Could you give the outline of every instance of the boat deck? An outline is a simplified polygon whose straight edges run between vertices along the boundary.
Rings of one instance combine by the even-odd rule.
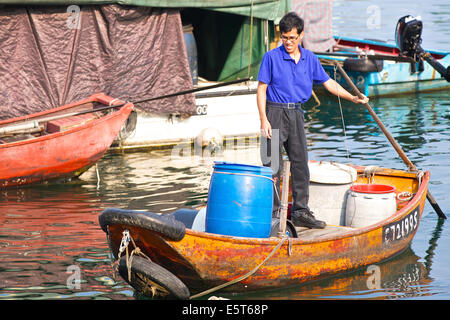
[[[298,239],[305,240],[322,239],[327,238],[331,236],[336,236],[356,229],[352,227],[340,226],[328,225],[323,229],[311,229],[304,227],[295,227],[298,235]]]

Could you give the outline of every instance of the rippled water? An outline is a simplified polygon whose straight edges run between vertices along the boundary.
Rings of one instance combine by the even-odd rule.
[[[114,279],[105,235],[98,225],[98,216],[105,207],[115,207],[146,210],[164,213],[182,207],[191,207],[205,202],[214,159],[254,164],[259,164],[258,141],[239,140],[229,144],[223,154],[176,158],[168,151],[128,154],[109,154],[98,163],[99,181],[94,167],[72,183],[46,185],[5,191],[0,191],[0,299],[136,299],[132,290],[121,278]],[[233,299],[398,299],[414,298],[450,299],[450,227],[448,222],[439,221],[432,207],[426,202],[423,218],[410,248],[403,253],[379,265],[381,274],[381,286],[371,290],[365,268],[297,287],[256,293],[223,296]],[[372,99],[371,104],[386,126],[418,168],[431,171],[430,190],[444,212],[450,217],[450,92],[438,92],[379,99]],[[341,113],[336,100],[323,101],[320,107],[308,106],[306,115],[310,158],[405,169],[404,164],[363,107],[344,103]],[[380,1],[381,27],[370,31],[372,36],[382,39],[391,39],[398,16],[408,13],[425,16],[424,47],[448,50],[450,30],[449,20],[450,8],[446,1],[433,0],[425,6],[411,1]],[[370,1],[344,1],[334,0],[334,27],[343,36],[366,37],[367,29],[361,28],[365,23],[363,16]],[[81,279],[79,284],[72,282],[78,271]],[[350,3],[355,10],[345,10]],[[352,18],[352,13],[362,12]]]

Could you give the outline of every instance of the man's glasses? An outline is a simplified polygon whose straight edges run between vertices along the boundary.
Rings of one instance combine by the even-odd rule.
[[[289,37],[283,36],[281,36],[282,41],[287,42],[289,41],[292,42],[296,41],[298,39],[299,35],[295,36],[291,36]]]

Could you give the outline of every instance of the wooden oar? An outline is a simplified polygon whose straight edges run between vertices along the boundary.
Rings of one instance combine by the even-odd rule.
[[[407,166],[410,171],[417,171],[416,167],[407,156],[400,146],[387,129],[368,103],[364,103],[365,106],[370,114],[389,141],[394,148]],[[360,98],[364,97],[340,65],[336,61],[335,64],[339,70],[353,90]],[[427,190],[427,198],[439,217],[439,218],[446,219],[445,215],[442,211],[434,198],[431,194],[429,190]]]
[[[280,223],[279,228],[278,237],[282,237],[286,235],[286,225],[288,206],[289,183],[290,164],[290,160],[284,160],[283,163],[283,170],[282,175],[283,179],[282,190],[281,202]]]

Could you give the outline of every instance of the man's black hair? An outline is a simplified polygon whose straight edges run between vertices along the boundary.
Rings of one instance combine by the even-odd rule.
[[[298,34],[299,34],[303,31],[304,27],[304,23],[303,19],[298,16],[295,12],[289,12],[280,20],[279,25],[280,31],[281,33],[285,33],[290,31],[295,28],[297,29]]]

